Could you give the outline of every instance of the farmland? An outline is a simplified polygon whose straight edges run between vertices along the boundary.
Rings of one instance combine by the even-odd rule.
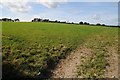
[[[95,75],[93,73],[98,73],[98,74],[95,74],[98,76],[103,73],[105,68],[104,67],[108,65],[106,58],[108,52],[111,53],[108,49],[106,51],[106,47],[111,46],[113,46],[111,48],[117,49],[118,37],[118,28],[108,27],[99,26],[81,25],[67,24],[55,23],[35,22],[3,22],[2,25],[2,56],[3,62],[2,60],[3,68],[3,72],[5,78],[6,74],[10,78],[12,74],[16,77],[36,77],[34,78],[41,76],[46,75],[48,71],[51,66],[55,66],[59,61],[59,60],[63,59],[78,47],[85,44],[86,47],[92,49],[94,60],[92,57],[86,58],[89,60],[83,60],[83,64],[78,66],[78,72],[77,76],[82,75],[80,76],[87,77],[90,75],[93,76]],[[95,68],[96,72],[94,72],[90,71],[94,68]],[[85,59],[86,55],[81,56]],[[91,65],[89,69],[87,64]],[[95,66],[98,62],[99,63],[97,67]],[[85,73],[84,69],[86,69]],[[101,73],[97,72],[101,71]]]

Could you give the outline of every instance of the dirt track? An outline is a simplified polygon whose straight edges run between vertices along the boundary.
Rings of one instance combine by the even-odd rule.
[[[80,65],[80,58],[82,54],[80,53],[84,53],[88,54],[92,51],[90,49],[84,48],[78,48],[78,49],[72,52],[66,59],[62,59],[55,69],[54,71],[53,69],[53,73],[52,78],[76,78],[77,77],[76,74],[77,69],[77,65]]]

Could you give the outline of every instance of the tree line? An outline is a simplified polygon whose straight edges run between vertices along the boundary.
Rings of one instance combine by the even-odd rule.
[[[103,26],[107,26],[105,24],[101,24],[99,23],[95,24],[91,24],[87,22],[82,22],[82,21],[78,23],[71,22],[63,21],[57,21],[59,20],[52,21],[48,19],[35,18],[30,22],[46,22],[59,23],[71,24],[75,24],[88,25],[92,25]]]
[[[57,21],[59,20],[52,21],[48,19],[45,19],[35,18],[30,22],[47,22],[56,23],[60,23],[71,24],[75,24],[88,25],[94,25],[96,24],[91,24],[87,22],[82,22],[82,21],[78,23],[71,22],[63,21]],[[20,19],[16,18],[18,19],[11,19],[7,18],[3,18],[1,19],[0,20],[2,22],[20,22]],[[101,26],[105,26],[107,25],[98,23],[96,25]]]
[[[21,21],[17,18],[18,19],[11,19],[7,18],[4,18],[0,19],[0,21],[5,22],[19,22]]]
[[[120,27],[118,26],[110,26],[103,24],[98,23],[96,24],[91,24],[87,22],[80,21],[79,23],[70,22],[66,21],[61,21],[57,20],[53,21],[48,19],[35,18],[30,22],[45,22],[58,23],[71,24],[73,24],[80,25],[78,24],[83,25],[88,25],[97,26],[101,26],[114,27]],[[0,18],[0,22],[20,22],[20,19],[16,18],[16,19],[2,18],[1,20]]]

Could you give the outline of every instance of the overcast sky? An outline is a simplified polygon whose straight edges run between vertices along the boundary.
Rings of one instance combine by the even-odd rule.
[[[78,0],[74,0],[74,3],[73,0],[59,0],[59,2],[53,2],[56,0],[35,0],[34,2],[31,0],[2,0],[0,3],[0,11],[2,11],[2,15],[0,15],[0,19],[1,18],[5,17],[15,19],[13,18],[18,18],[22,21],[30,21],[34,18],[38,17],[39,18],[55,20],[67,21],[74,22],[78,22],[82,21],[92,23],[101,23],[109,25],[118,25],[118,0],[106,0],[106,2],[105,2],[98,0],[92,0],[88,2],[87,1],[89,0],[84,0],[84,3],[83,0],[79,0],[79,3]]]

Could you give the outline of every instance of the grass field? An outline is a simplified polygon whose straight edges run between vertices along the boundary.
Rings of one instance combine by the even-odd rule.
[[[104,41],[109,41],[109,44],[114,44],[115,40],[117,39],[118,33],[118,28],[107,27],[99,26],[79,25],[69,24],[49,23],[45,23],[43,22],[39,23],[35,22],[36,23],[28,22],[3,22],[2,25],[2,49],[3,69],[3,74],[6,75],[10,75],[9,77],[14,74],[16,76],[20,76],[37,77],[37,76],[45,74],[50,66],[56,64],[62,58],[63,58],[78,47],[84,43],[86,43],[88,39],[93,39],[92,41],[88,42],[89,43],[88,48],[93,43],[97,44],[98,40],[94,40],[94,37],[98,35],[100,35],[104,38],[101,39]],[[101,44],[99,43],[98,43],[99,46]],[[79,71],[78,73],[81,75]]]

